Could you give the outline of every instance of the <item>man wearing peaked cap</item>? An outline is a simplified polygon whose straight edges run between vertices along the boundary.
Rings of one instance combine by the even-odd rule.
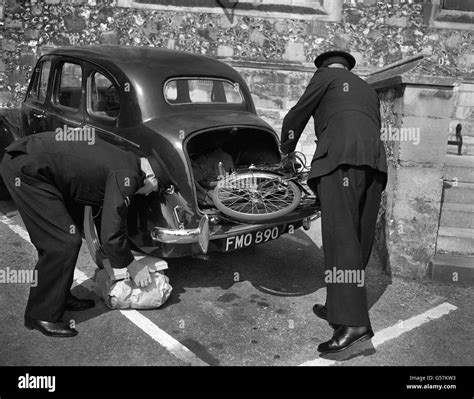
[[[307,183],[320,199],[323,247],[325,263],[325,280],[327,288],[326,305],[314,305],[313,311],[317,316],[328,321],[334,329],[333,337],[318,346],[318,351],[325,353],[339,352],[373,336],[369,315],[363,276],[370,256],[381,196],[387,182],[387,167],[384,146],[380,138],[381,126],[378,95],[365,81],[350,72],[357,62],[351,54],[338,50],[323,53],[315,59],[316,71],[300,99],[284,118],[281,137],[281,153],[292,154],[309,119],[313,116],[317,145]],[[363,277],[353,281],[355,276]]]
[[[32,242],[37,249],[39,258],[36,267],[38,274],[38,285],[31,288],[25,312],[25,327],[35,329],[48,336],[61,337],[71,337],[77,335],[77,331],[61,320],[65,310],[78,311],[94,307],[94,301],[75,298],[70,291],[75,267],[81,244],[81,236],[76,215],[78,209],[82,211],[85,205],[102,207],[100,235],[103,249],[113,268],[127,268],[135,284],[144,287],[152,282],[148,269],[134,259],[127,237],[127,220],[128,208],[135,194],[147,195],[158,189],[157,177],[160,170],[154,157],[140,157],[99,139],[93,145],[80,141],[59,141],[55,132],[45,132],[22,138],[6,148],[2,164],[3,180],[17,206]]]
[[[344,51],[335,50],[333,51],[329,51],[321,54],[315,59],[314,63],[317,68],[327,66],[338,63],[346,66],[348,70],[352,70],[356,64],[356,60],[351,54]]]

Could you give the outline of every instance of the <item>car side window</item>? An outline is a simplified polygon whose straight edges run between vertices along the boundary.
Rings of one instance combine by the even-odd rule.
[[[117,118],[120,112],[120,97],[117,88],[111,80],[100,72],[95,71],[90,74],[88,80],[87,105],[88,113],[95,116],[110,118]]]
[[[82,67],[78,64],[68,62],[64,62],[60,68],[60,74],[59,81],[56,88],[55,99],[56,104],[77,110],[81,107],[82,91]]]
[[[33,82],[31,86],[30,90],[28,94],[28,98],[44,103],[46,99],[49,78],[51,67],[51,60],[47,60],[42,62],[36,67],[35,72],[33,76]]]

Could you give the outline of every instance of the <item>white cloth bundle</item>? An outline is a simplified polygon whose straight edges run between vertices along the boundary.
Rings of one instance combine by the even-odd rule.
[[[171,294],[172,288],[169,283],[169,279],[161,270],[166,269],[167,265],[165,261],[148,256],[136,256],[136,260],[147,263],[149,268],[152,281],[147,287],[137,287],[131,278],[127,277],[125,273],[126,269],[112,269],[107,259],[104,262],[104,269],[100,270],[96,275],[96,291],[97,295],[104,299],[106,306],[112,309],[125,309],[129,308],[138,309],[151,309],[160,307],[164,304]]]

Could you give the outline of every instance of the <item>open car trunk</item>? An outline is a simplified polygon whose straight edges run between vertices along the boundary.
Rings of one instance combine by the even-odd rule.
[[[207,193],[213,188],[213,183],[226,173],[231,173],[234,169],[245,168],[251,165],[274,165],[280,161],[280,154],[276,137],[270,132],[253,128],[232,128],[218,129],[195,134],[187,142],[186,147],[191,163],[199,208],[213,208],[213,201]]]

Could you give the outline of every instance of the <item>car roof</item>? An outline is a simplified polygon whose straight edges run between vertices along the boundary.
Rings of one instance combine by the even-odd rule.
[[[188,76],[217,77],[227,79],[239,83],[247,92],[248,89],[240,74],[227,64],[207,56],[189,53],[181,51],[152,47],[109,45],[92,46],[60,47],[51,51],[48,55],[59,55],[77,58],[101,66],[113,74],[120,83],[131,82],[137,89],[143,120],[151,119],[163,113],[163,107],[168,107],[167,112],[178,111],[169,108],[169,105],[165,104],[162,93],[162,88],[165,81],[171,77]],[[247,102],[251,101],[247,96]]]
[[[234,76],[234,69],[224,63],[207,56],[189,53],[181,51],[162,48],[133,46],[107,45],[98,45],[96,46],[60,47],[53,50],[48,54],[59,54],[78,58],[105,66],[110,65],[120,66],[124,70],[128,70],[128,66],[139,67],[144,65],[155,70],[161,70],[165,73],[200,74],[207,74],[220,75],[224,77],[227,75]]]

